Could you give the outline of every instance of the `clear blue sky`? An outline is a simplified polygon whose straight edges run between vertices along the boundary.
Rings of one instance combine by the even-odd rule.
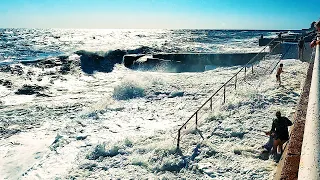
[[[0,27],[55,28],[160,28],[175,28],[210,29],[295,29],[308,28],[311,22],[320,18],[320,0],[292,0],[288,1],[280,0],[270,0],[266,1],[262,0],[0,0]]]

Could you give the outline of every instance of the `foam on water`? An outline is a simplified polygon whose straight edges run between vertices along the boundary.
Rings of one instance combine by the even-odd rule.
[[[117,100],[126,100],[134,98],[143,97],[145,96],[145,93],[143,88],[131,82],[123,82],[122,84],[114,88],[113,97]]]
[[[275,164],[270,160],[264,161],[258,158],[258,148],[268,140],[261,132],[269,130],[275,110],[279,110],[291,119],[299,96],[300,88],[305,76],[307,64],[296,60],[284,60],[283,86],[278,86],[275,82],[274,74],[260,77],[259,79],[248,79],[243,85],[239,85],[234,93],[227,95],[226,105],[215,104],[213,112],[208,114],[208,118],[203,117],[200,122],[199,132],[191,128],[182,138],[181,144],[183,156],[175,154],[177,129],[187,120],[202,102],[236,72],[240,67],[219,68],[201,73],[183,73],[145,72],[133,71],[117,65],[112,73],[96,73],[88,76],[79,69],[71,74],[57,74],[55,68],[48,70],[35,67],[22,65],[24,72],[33,71],[34,75],[18,75],[0,72],[2,77],[14,83],[10,89],[1,87],[0,91],[8,94],[1,98],[0,109],[1,126],[12,129],[12,136],[0,140],[1,160],[0,178],[8,178],[35,179],[78,178],[83,179],[128,178],[166,178],[170,179],[183,178],[191,179],[212,177],[219,179],[268,179],[272,174]],[[35,84],[47,87],[49,97],[39,97],[35,95],[21,96],[13,93],[24,84]],[[136,90],[141,93],[137,98],[131,98]],[[123,101],[112,97],[116,94],[121,94]],[[40,74],[45,74],[40,81],[36,80]],[[45,73],[50,70],[55,73]],[[205,140],[200,137],[200,132]]]

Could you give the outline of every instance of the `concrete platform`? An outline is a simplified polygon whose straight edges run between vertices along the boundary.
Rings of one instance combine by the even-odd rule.
[[[200,72],[205,71],[205,67],[208,65],[217,66],[230,66],[243,65],[247,64],[250,60],[254,61],[258,61],[262,59],[267,53],[220,53],[222,54],[214,53],[162,53],[150,55],[140,55],[132,54],[123,56],[123,63],[127,68],[146,70],[151,70],[160,66],[167,69],[171,72]],[[146,56],[147,58],[143,57]]]
[[[296,37],[284,37],[280,39],[281,38],[277,38],[270,44],[276,44],[280,42],[289,42],[298,43],[299,39],[302,36],[300,35]],[[259,41],[259,46],[265,46],[269,44],[274,38],[260,38]],[[313,38],[313,37],[310,36],[305,38],[305,42],[311,42]]]

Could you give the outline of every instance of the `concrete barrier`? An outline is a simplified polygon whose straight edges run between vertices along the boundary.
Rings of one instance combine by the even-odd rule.
[[[320,55],[320,47],[318,44],[316,47],[316,51],[313,71],[311,84],[309,98],[307,113],[305,127],[305,132],[303,138],[302,150],[301,155],[299,169],[298,180],[320,180],[320,120],[319,116],[320,110],[319,111],[320,105],[320,92],[319,88],[320,82],[320,71],[319,67]]]
[[[154,58],[165,59],[175,61],[179,61],[184,64],[203,65],[212,65],[225,66],[244,65],[250,60],[257,55],[256,59],[254,60],[260,60],[268,53],[259,53],[261,54],[255,53],[224,53],[220,54],[216,53],[163,53],[159,54],[154,54],[153,56]]]
[[[253,62],[261,60],[268,52],[262,53],[231,53],[227,54],[225,53],[221,54],[213,53],[162,53],[150,55],[136,54],[125,55],[123,58],[123,63],[126,67],[134,69],[145,70],[161,69],[167,72],[204,72],[207,65],[220,66],[230,66],[243,65],[247,64],[251,60]]]
[[[300,35],[296,36],[291,36],[280,38],[282,39],[276,38],[274,42],[274,43],[271,44],[276,44],[282,41],[283,42],[287,42],[298,43],[299,39],[302,36]],[[265,46],[269,44],[271,41],[272,43],[273,38],[260,38],[259,41],[259,46]],[[312,36],[307,36],[309,37],[305,37],[304,40],[306,42],[311,42],[313,38]]]
[[[125,55],[124,54],[123,59],[122,63],[124,64],[124,66],[129,68],[133,65],[135,61],[144,56],[144,54],[128,54],[130,55]]]
[[[312,53],[313,49],[310,47],[310,43],[306,43],[305,42],[304,47],[302,58],[300,58],[301,61],[308,62],[310,61],[312,57]]]

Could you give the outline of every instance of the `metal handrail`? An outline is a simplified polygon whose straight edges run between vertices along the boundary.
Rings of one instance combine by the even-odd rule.
[[[181,148],[180,147],[180,141],[181,131],[186,125],[190,120],[196,116],[196,127],[197,129],[198,121],[198,117],[197,119],[198,113],[210,100],[211,102],[210,107],[212,111],[212,99],[223,87],[224,89],[224,103],[225,101],[225,90],[226,86],[229,82],[235,78],[235,88],[236,90],[237,77],[240,72],[244,69],[245,69],[245,75],[246,73],[246,69],[248,65],[258,61],[254,59],[260,54],[264,52],[266,48],[277,39],[277,37],[273,39],[261,50],[261,51],[252,58],[236,73],[217,90],[198,108],[184,124],[180,127],[178,131],[177,144],[177,149]],[[274,48],[281,43],[280,41]],[[252,66],[252,73],[253,71],[253,64]],[[262,57],[265,58],[266,54]]]

